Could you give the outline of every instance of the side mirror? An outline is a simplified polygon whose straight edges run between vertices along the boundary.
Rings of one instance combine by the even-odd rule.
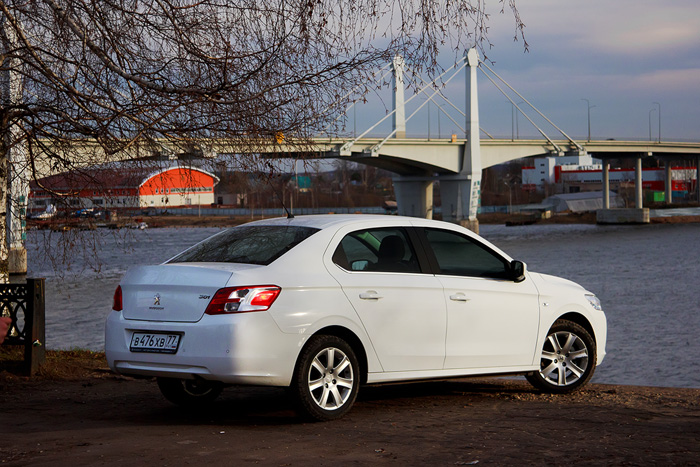
[[[511,279],[517,283],[521,282],[525,280],[525,272],[526,268],[525,264],[521,261],[514,260],[510,263],[511,275]]]

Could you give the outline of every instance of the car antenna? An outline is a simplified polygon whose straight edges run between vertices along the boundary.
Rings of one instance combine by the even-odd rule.
[[[269,184],[275,194],[275,195],[282,206],[287,215],[287,219],[292,219],[295,217],[288,209],[284,203],[283,198],[280,197],[278,191],[272,183],[270,179],[270,177],[266,177]]]

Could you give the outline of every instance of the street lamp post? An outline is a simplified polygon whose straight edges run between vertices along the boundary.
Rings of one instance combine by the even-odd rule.
[[[660,144],[661,138],[661,104],[658,102],[654,102],[652,103],[658,106],[658,140]]]
[[[653,108],[649,110],[649,140],[652,141],[652,137],[651,122],[651,113],[657,109]]]
[[[590,112],[591,108],[595,108],[597,106],[591,106],[590,103],[589,99],[584,98],[580,99],[586,101],[587,105],[588,126],[588,136],[587,141],[590,142],[591,140],[591,127]]]
[[[508,214],[512,214],[512,185],[507,181],[502,182],[509,188],[509,205]]]
[[[520,111],[516,112],[515,124],[516,126],[516,139],[519,139],[519,115],[517,115],[521,112]],[[519,106],[525,103],[526,102],[522,101],[517,104]]]

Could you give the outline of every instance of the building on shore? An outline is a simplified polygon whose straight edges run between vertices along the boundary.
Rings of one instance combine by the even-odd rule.
[[[589,155],[577,156],[534,158],[534,166],[522,167],[522,189],[526,191],[541,192],[548,186],[556,186],[555,193],[573,193],[593,191],[600,191],[602,187],[602,164],[600,160],[594,159]],[[682,197],[694,191],[697,183],[695,167],[672,167],[672,192],[674,197]],[[642,169],[642,187],[646,190],[661,192],[665,191],[665,168],[660,167]],[[634,185],[635,179],[635,170],[631,168],[613,168],[609,170],[610,187],[615,190]]]
[[[176,165],[167,167],[122,165],[116,166],[92,168],[55,175],[30,183],[29,208],[30,212],[46,211],[52,205],[60,210],[76,211],[82,209],[109,210],[203,206],[215,203],[214,188],[219,180],[216,176],[200,168]]]

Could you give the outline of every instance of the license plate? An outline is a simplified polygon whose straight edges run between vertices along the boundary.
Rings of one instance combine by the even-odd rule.
[[[180,335],[176,334],[145,332],[134,332],[130,344],[130,351],[135,352],[169,353],[173,354],[176,353],[179,345]]]

